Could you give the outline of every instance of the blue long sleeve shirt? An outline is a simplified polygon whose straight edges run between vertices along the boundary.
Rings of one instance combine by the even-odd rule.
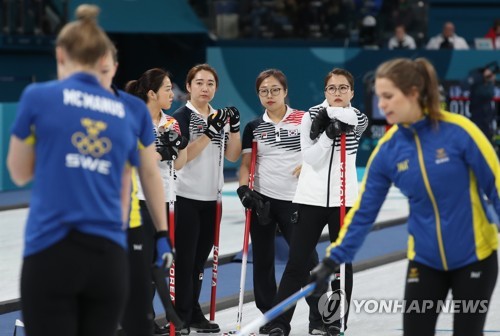
[[[500,168],[497,156],[492,146],[483,134],[473,123],[463,116],[442,111],[442,116],[436,125],[426,117],[410,126],[394,125],[380,141],[370,157],[358,199],[346,218],[338,239],[327,248],[327,255],[338,263],[351,262],[374,222],[392,183],[408,198],[410,209],[408,224],[409,235],[408,244],[408,258],[439,270],[453,270],[486,258],[498,248],[498,229],[493,220],[500,211]]]

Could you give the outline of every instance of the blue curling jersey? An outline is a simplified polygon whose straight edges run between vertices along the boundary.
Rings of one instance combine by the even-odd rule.
[[[131,115],[130,122],[131,120],[132,129],[136,137],[137,144],[139,150],[150,145],[155,142],[156,139],[154,133],[151,128],[152,120],[147,106],[144,101],[137,97],[124,91],[118,89],[114,87],[115,96],[125,104],[130,111]]]
[[[408,221],[408,258],[438,270],[448,271],[457,269],[485,259],[498,249],[498,231],[495,221],[500,213],[500,166],[496,153],[486,137],[471,121],[462,116],[442,111],[442,115],[435,126],[427,117],[409,126],[395,125],[379,141],[369,160],[360,190],[359,198],[346,217],[338,238],[327,250],[327,254],[336,262],[351,262],[375,220],[378,212],[392,183],[408,198],[410,211]]]
[[[12,127],[12,134],[27,143],[33,144],[35,153],[35,168],[31,204],[25,234],[25,257],[43,250],[61,240],[72,230],[103,237],[125,247],[126,237],[122,227],[121,191],[123,170],[127,164],[138,165],[137,137],[132,126],[133,122],[129,105],[124,103],[110,92],[106,91],[94,76],[84,73],[77,73],[63,80],[30,85],[24,90],[19,103],[17,116]]]

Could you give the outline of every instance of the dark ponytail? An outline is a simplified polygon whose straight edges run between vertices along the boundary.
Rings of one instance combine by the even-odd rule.
[[[166,77],[170,78],[170,74],[164,70],[159,68],[152,68],[143,73],[137,80],[132,80],[127,83],[125,87],[125,91],[134,95],[142,99],[146,103],[148,103],[148,92],[151,90],[156,93],[159,91],[165,78]]]
[[[140,98],[146,103],[147,103],[147,94],[140,91],[139,88],[139,81],[137,80],[132,80],[128,82],[127,82],[125,86],[125,91]]]

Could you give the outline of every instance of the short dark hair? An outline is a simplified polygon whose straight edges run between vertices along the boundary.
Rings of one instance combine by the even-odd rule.
[[[275,69],[268,69],[263,71],[257,76],[256,83],[256,91],[258,91],[260,86],[265,79],[271,77],[273,77],[277,79],[283,87],[286,92],[287,88],[287,79],[285,75],[281,70]]]
[[[188,73],[186,77],[186,84],[191,84],[192,79],[193,80],[197,73],[203,70],[210,72],[214,77],[217,89],[219,85],[219,81],[218,76],[216,71],[213,67],[208,64],[204,63],[205,64],[199,64],[191,68]]]
[[[324,82],[324,87],[326,87],[328,82],[333,75],[340,75],[345,76],[351,88],[351,90],[354,90],[354,78],[352,74],[348,71],[344,69],[340,68],[335,68],[329,72],[325,77]]]

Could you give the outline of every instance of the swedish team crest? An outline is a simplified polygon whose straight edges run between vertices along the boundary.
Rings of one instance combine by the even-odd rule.
[[[437,164],[441,164],[449,161],[450,160],[444,148],[438,148],[436,151],[436,158],[435,163]]]

